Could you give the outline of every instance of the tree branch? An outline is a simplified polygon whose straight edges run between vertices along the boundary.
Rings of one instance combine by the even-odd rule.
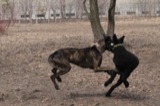
[[[110,0],[110,6],[108,12],[108,24],[107,35],[109,36],[113,36],[114,35],[115,25],[115,21],[114,17],[115,13],[116,1],[117,0]]]
[[[90,14],[87,9],[86,4],[86,0],[84,0],[83,3],[84,9],[89,19],[90,19]]]

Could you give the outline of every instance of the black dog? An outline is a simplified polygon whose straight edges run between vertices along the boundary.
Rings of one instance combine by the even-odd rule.
[[[59,87],[55,80],[56,79],[60,82],[62,81],[60,77],[60,76],[65,74],[69,72],[71,68],[70,62],[71,63],[83,68],[89,68],[94,70],[95,72],[99,70],[103,70],[102,66],[100,69],[100,67],[102,60],[102,53],[109,47],[106,47],[110,44],[111,40],[110,37],[105,37],[105,40],[101,40],[95,45],[94,46],[80,49],[74,48],[69,48],[61,49],[56,51],[52,54],[49,56],[48,60],[51,65],[52,65],[53,69],[52,68],[53,75],[51,76],[51,80],[52,80],[54,85],[57,90],[59,89]],[[58,73],[57,71],[58,69]]]
[[[123,83],[124,83],[124,84],[126,88],[129,87],[129,83],[128,83],[127,79],[135,68],[137,67],[139,63],[139,59],[135,55],[130,52],[126,50],[123,44],[124,38],[125,36],[120,37],[122,38],[117,39],[117,37],[115,34],[113,37],[113,42],[110,42],[109,46],[107,43],[107,47],[110,47],[106,49],[110,50],[114,54],[113,61],[115,65],[116,69],[114,70],[108,70],[104,71],[111,75],[111,77],[105,82],[105,86],[108,86],[114,79],[117,73],[118,75],[119,73],[120,77],[116,84],[112,86],[106,94],[106,96],[110,96],[113,90],[117,87]]]

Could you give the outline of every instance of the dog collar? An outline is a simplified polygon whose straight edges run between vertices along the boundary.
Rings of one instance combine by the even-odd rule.
[[[113,50],[118,47],[120,46],[124,46],[124,44],[116,44],[118,45],[114,45]]]

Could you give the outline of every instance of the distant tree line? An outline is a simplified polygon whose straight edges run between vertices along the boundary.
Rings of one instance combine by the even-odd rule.
[[[83,2],[85,0],[1,0],[0,3],[0,18],[1,20],[5,20],[10,19],[12,24],[13,20],[15,20],[21,22],[20,20],[25,20],[30,23],[33,23],[33,21],[36,23],[40,22],[40,20],[44,20],[47,22],[51,22],[51,21],[55,22],[57,20],[61,20],[71,18],[82,19],[86,17],[87,17],[87,15],[84,9]],[[115,14],[121,16],[121,15],[142,16],[160,16],[160,1],[158,0],[138,0],[137,2],[133,2],[133,0],[127,0],[130,2],[121,3],[117,4]],[[102,17],[106,17],[108,13],[107,11],[109,7],[110,0],[98,0],[99,15]],[[86,7],[89,12],[90,5],[89,4],[89,0],[87,0],[86,3]]]
[[[132,1],[134,0],[128,0],[131,2],[126,3],[122,3],[118,5],[117,10],[119,12],[119,16],[121,14],[125,15],[129,15],[142,16],[160,16],[160,1],[158,0],[139,0],[136,2]]]

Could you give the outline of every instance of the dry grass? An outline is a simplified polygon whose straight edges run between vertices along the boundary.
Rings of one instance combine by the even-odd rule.
[[[122,35],[122,34],[126,35],[125,42],[128,49],[137,55],[140,59],[140,64],[138,68],[133,73],[129,79],[130,87],[126,89],[122,86],[115,90],[112,98],[105,98],[105,92],[111,87],[104,88],[103,84],[109,76],[102,73],[96,74],[91,70],[87,69],[83,69],[73,65],[71,72],[67,74],[62,77],[63,82],[59,84],[61,89],[60,91],[56,91],[50,79],[51,71],[50,73],[51,68],[47,61],[48,56],[57,49],[67,47],[75,47],[80,48],[88,46],[93,42],[93,38],[89,22],[76,22],[72,23],[70,22],[50,24],[31,25],[27,24],[19,25],[18,24],[13,27],[9,29],[8,35],[4,35],[0,36],[0,85],[0,106],[46,106],[116,106],[120,106],[124,105],[129,106],[158,106],[160,103],[159,101],[160,97],[160,69],[159,65],[160,61],[160,31],[159,33],[160,25],[160,18],[153,19],[127,20],[118,20],[116,23],[116,33]],[[103,66],[109,65],[113,66],[110,53],[106,52],[104,56]],[[102,23],[105,28],[107,23]]]

